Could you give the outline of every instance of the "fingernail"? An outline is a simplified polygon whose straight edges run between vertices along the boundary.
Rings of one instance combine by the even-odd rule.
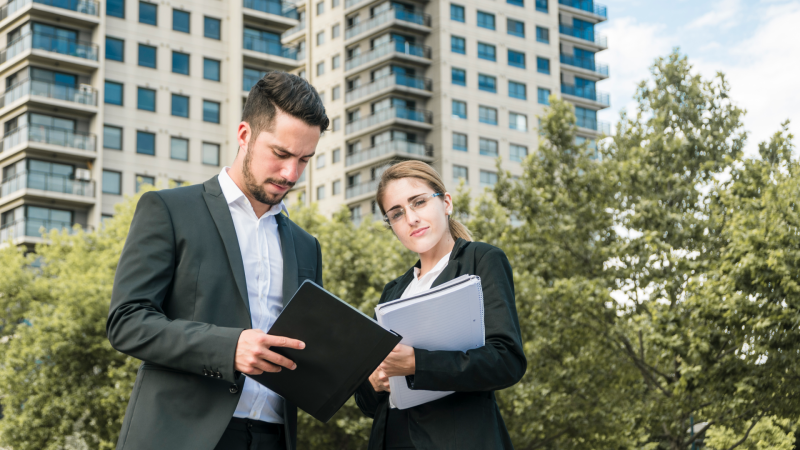
[[[299,344],[299,348],[302,349],[304,349],[306,345],[304,342],[300,342]]]
[[[295,370],[297,368],[297,364],[295,363],[292,368],[291,370]]]

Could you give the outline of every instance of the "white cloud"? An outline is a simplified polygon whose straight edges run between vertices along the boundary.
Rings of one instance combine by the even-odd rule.
[[[686,29],[714,28],[730,28],[738,23],[738,19],[742,17],[741,10],[741,0],[720,0],[710,11],[686,25]]]

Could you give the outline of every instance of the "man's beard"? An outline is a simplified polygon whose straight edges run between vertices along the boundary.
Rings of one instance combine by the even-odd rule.
[[[251,170],[252,154],[252,145],[251,145],[245,158],[243,164],[244,180],[246,188],[251,196],[261,203],[273,206],[279,204],[288,192],[288,190],[282,194],[269,194],[264,188],[264,183],[259,183],[256,179]],[[290,189],[295,183],[284,179],[266,178],[265,183],[269,182],[281,186],[288,186]]]

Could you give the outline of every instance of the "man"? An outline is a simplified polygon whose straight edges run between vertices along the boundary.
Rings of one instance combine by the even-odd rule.
[[[250,91],[237,132],[239,151],[232,165],[201,185],[146,193],[139,201],[117,269],[107,325],[108,338],[115,349],[144,361],[138,372],[116,449],[293,450],[296,446],[297,409],[292,403],[243,375],[294,369],[295,363],[271,351],[270,347],[304,348],[303,342],[266,334],[285,304],[306,278],[322,284],[321,253],[318,241],[282,214],[284,196],[298,180],[329,123],[318,93],[304,79],[282,72],[270,72]]]

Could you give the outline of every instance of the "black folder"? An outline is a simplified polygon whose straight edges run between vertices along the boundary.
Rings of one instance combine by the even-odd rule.
[[[307,346],[302,350],[274,347],[269,349],[288,358],[298,364],[294,371],[284,368],[278,373],[265,373],[250,377],[291,402],[318,420],[326,423],[380,364],[402,338],[398,334],[384,329],[378,323],[313,282],[306,280],[301,285],[268,332],[268,334],[302,340]]]

